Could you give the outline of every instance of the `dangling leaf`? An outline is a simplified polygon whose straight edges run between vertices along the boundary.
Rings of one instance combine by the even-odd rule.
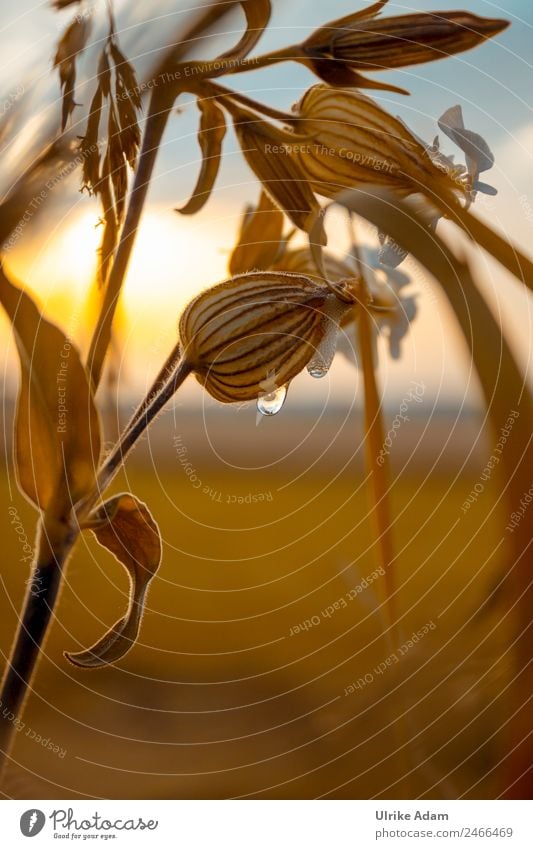
[[[44,319],[30,297],[10,282],[0,266],[0,300],[12,324],[20,359],[21,377],[15,425],[15,467],[20,488],[33,503],[43,510],[48,507],[53,497],[62,493],[65,501],[72,504],[91,491],[95,483],[95,474],[100,452],[100,433],[98,417],[85,372],[78,353],[72,342],[56,326]]]
[[[99,543],[111,552],[127,571],[130,579],[129,605],[125,616],[119,619],[105,635],[88,649],[78,653],[65,653],[66,657],[75,665],[86,668],[96,668],[108,665],[123,657],[132,647],[138,637],[148,586],[155,575],[161,560],[161,539],[159,529],[146,505],[130,493],[123,493],[108,500],[91,516],[87,526],[91,528]]]
[[[254,270],[268,270],[275,261],[280,251],[282,241],[284,218],[283,214],[266,193],[262,190],[258,206],[244,215],[241,229],[239,235],[238,242],[231,255],[229,263],[229,270],[232,275],[248,272]]]
[[[226,124],[224,112],[213,99],[197,99],[197,104],[201,114],[198,138],[203,157],[201,170],[194,190],[190,199],[185,206],[176,210],[182,214],[192,214],[198,212],[205,204],[209,198],[215,183],[218,174],[221,158],[222,144],[226,131]]]
[[[62,102],[62,115],[61,128],[63,132],[69,117],[77,104],[74,99],[74,93],[76,77],[76,60],[85,48],[91,30],[90,19],[86,17],[75,17],[63,34],[58,44],[56,54],[54,58],[54,67],[58,68],[60,80],[60,84],[63,97]]]
[[[222,61],[225,65],[242,61],[256,45],[269,22],[271,13],[271,5],[270,0],[241,0],[241,5],[246,17],[247,25],[247,29],[235,47],[217,57],[216,62]],[[221,71],[222,74],[226,72],[225,67]]]

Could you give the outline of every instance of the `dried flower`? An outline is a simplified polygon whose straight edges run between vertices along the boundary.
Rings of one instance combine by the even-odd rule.
[[[235,277],[202,293],[189,304],[182,315],[179,326],[180,340],[184,356],[199,381],[214,398],[225,403],[255,399],[264,394],[266,386],[284,386],[309,363],[324,337],[329,325],[328,318],[333,307],[343,311],[348,306],[336,298],[325,284],[313,281],[302,275],[260,272]]]
[[[441,150],[438,135],[429,146],[419,139],[429,157],[438,169],[448,174],[457,185],[465,187],[467,205],[474,201],[477,192],[493,195],[497,194],[497,189],[487,184],[479,181],[479,173],[488,170],[494,165],[494,157],[486,141],[478,133],[465,129],[461,107],[457,105],[448,109],[438,120],[438,127],[465,153],[466,165],[455,163],[454,157],[445,155]],[[429,230],[434,231],[443,212],[435,206],[422,193],[409,196],[408,203],[414,214],[426,221]],[[390,267],[396,267],[407,257],[407,252],[386,234],[379,233],[381,248],[379,255],[381,263]]]
[[[377,88],[408,93],[403,89],[366,78],[359,71],[377,71],[398,68],[432,61],[473,48],[483,41],[499,33],[508,26],[508,21],[482,18],[467,12],[417,13],[385,18],[376,18],[388,0],[381,0],[370,7],[322,26],[302,43],[300,60],[322,79],[332,85]]]
[[[444,195],[453,200],[453,193],[459,188],[448,174],[437,168],[427,155],[423,146],[401,121],[390,115],[370,98],[354,90],[338,90],[319,84],[308,90],[301,101],[294,109],[297,118],[294,123],[300,131],[313,136],[313,143],[297,147],[297,158],[303,172],[307,175],[315,192],[334,199],[345,188],[355,188],[363,184],[380,185],[389,188],[404,197],[415,192]]]

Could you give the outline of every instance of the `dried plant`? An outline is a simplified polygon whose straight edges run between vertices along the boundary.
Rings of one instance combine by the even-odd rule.
[[[191,373],[210,395],[224,403],[256,399],[263,414],[279,411],[289,383],[304,367],[316,378],[326,373],[333,358],[339,326],[352,328],[364,380],[366,442],[380,560],[387,578],[384,591],[391,637],[398,621],[386,463],[377,462],[385,431],[377,381],[377,365],[371,315],[391,324],[398,314],[410,315],[393,284],[379,283],[365,263],[355,229],[352,255],[341,261],[327,252],[328,208],[335,204],[377,226],[381,243],[380,259],[389,276],[410,252],[436,280],[450,302],[471,351],[496,427],[509,402],[522,412],[506,462],[510,493],[523,492],[529,453],[530,397],[503,333],[482,297],[467,261],[437,236],[438,221],[446,216],[526,285],[533,289],[533,263],[514,246],[473,215],[471,208],[478,192],[494,193],[479,177],[495,160],[481,136],[465,128],[460,107],[451,107],[439,120],[440,131],[465,154],[464,167],[441,151],[438,139],[427,145],[401,121],[358,89],[404,90],[362,75],[436,60],[472,48],[502,31],[508,22],[479,18],[467,12],[381,16],[387,0],[322,26],[302,43],[249,58],[270,19],[270,0],[212,3],[180,33],[153,73],[159,83],[152,90],[141,143],[138,121],[142,101],[134,70],[119,48],[112,12],[96,71],[96,84],[81,141],[81,185],[101,200],[104,225],[98,273],[104,296],[87,358],[73,347],[62,379],[71,401],[68,417],[58,423],[56,376],[67,336],[45,317],[3,266],[0,272],[0,300],[12,324],[20,360],[21,377],[15,426],[15,466],[20,489],[38,510],[37,553],[32,573],[43,589],[38,596],[28,592],[2,688],[2,704],[17,717],[22,712],[69,557],[81,533],[90,533],[123,564],[130,578],[130,601],[126,613],[92,648],[65,656],[78,666],[94,668],[118,661],[133,645],[139,631],[146,593],[161,560],[161,538],[149,508],[130,492],[105,500],[105,491],[138,439]],[[96,393],[110,346],[113,320],[165,127],[179,95],[194,95],[200,114],[198,138],[203,160],[193,195],[178,213],[193,215],[208,201],[219,171],[227,122],[232,121],[244,158],[262,185],[258,206],[247,208],[229,264],[231,278],[205,291],[191,302],[181,315],[178,340],[149,391],[109,452],[103,452]],[[304,64],[320,79],[287,114],[218,83],[221,77],[292,61]],[[75,108],[77,62],[89,39],[90,19],[77,16],[62,34],[55,57],[62,94],[61,126],[64,131]],[[244,11],[247,27],[235,47],[214,59],[188,62],[187,53],[200,35],[213,27],[235,6]],[[513,537],[513,592],[526,620],[530,605],[525,524]],[[9,236],[40,172],[37,166],[3,204],[3,240]],[[8,755],[13,733],[13,724],[2,719],[0,748]],[[41,168],[61,154],[57,145],[42,158]],[[517,680],[517,705],[527,688],[526,677]],[[307,247],[293,246],[297,230],[307,238]],[[525,659],[525,641],[517,639],[517,658]],[[55,0],[58,10],[74,5],[75,0]],[[517,751],[516,769],[526,755],[523,744]]]

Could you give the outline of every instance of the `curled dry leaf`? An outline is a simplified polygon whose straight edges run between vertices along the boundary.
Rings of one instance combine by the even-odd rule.
[[[240,4],[246,17],[247,27],[245,32],[235,47],[220,55],[215,62],[223,62],[226,66],[235,64],[243,60],[250,52],[254,48],[268,24],[271,14],[271,4],[270,0],[241,0]],[[221,69],[220,73],[226,73],[227,67]]]
[[[10,282],[0,266],[0,300],[12,324],[20,360],[21,377],[15,425],[15,466],[20,490],[42,510],[46,510],[54,499],[64,506],[73,504],[93,489],[100,451],[100,431],[98,415],[93,400],[85,371],[76,348],[60,329],[43,318],[33,301],[27,294]]]
[[[98,542],[112,553],[128,572],[130,583],[129,603],[127,613],[115,623],[103,637],[87,650],[77,653],[65,653],[66,658],[76,665],[85,668],[98,668],[117,661],[130,650],[138,636],[148,587],[156,573],[161,561],[161,536],[157,525],[146,505],[130,493],[122,493],[110,499],[100,506],[91,516],[87,526],[91,528]]]
[[[213,99],[201,98],[196,101],[201,114],[198,138],[203,157],[201,171],[194,190],[190,199],[185,206],[176,210],[182,214],[194,214],[202,208],[209,198],[215,183],[218,174],[221,158],[222,144],[226,131],[226,124],[224,112]]]
[[[324,319],[330,313],[329,306],[338,301],[326,285],[300,275],[263,272],[240,275],[211,288],[194,299],[183,312],[179,326],[180,339],[184,357],[205,389],[216,399],[224,403],[256,399],[261,395],[268,381],[278,387],[284,386],[308,364],[323,339],[327,324]]]
[[[282,241],[284,217],[281,211],[266,193],[262,190],[257,208],[248,208],[244,215],[237,243],[231,255],[229,263],[229,271],[233,275],[260,270],[266,270],[271,267],[282,249]]]

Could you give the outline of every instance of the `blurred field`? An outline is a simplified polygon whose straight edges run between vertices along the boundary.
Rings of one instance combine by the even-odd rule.
[[[495,481],[487,482],[482,502],[464,516],[460,508],[478,473],[463,474],[454,484],[444,468],[427,475],[420,470],[399,475],[392,492],[398,557],[395,572],[402,641],[432,622],[434,627],[400,657],[395,640],[384,637],[383,579],[376,580],[331,615],[321,613],[376,570],[373,531],[361,469],[352,467],[337,475],[295,464],[241,473],[211,459],[195,466],[203,486],[196,489],[171,457],[157,464],[158,478],[140,456],[128,465],[128,478],[115,489],[129,488],[150,504],[165,538],[164,562],[150,594],[140,642],[117,668],[83,672],[67,664],[61,653],[91,644],[124,611],[128,584],[121,568],[85,534],[68,567],[68,579],[24,719],[27,727],[18,733],[4,793],[21,798],[113,797],[120,798],[318,797],[495,797],[499,789],[497,764],[506,741],[499,729],[509,712],[505,691],[509,666],[505,630],[496,601],[482,607],[498,579],[501,566],[502,516],[494,509]],[[21,547],[4,508],[2,518],[4,614],[0,622],[0,644],[5,654],[14,631],[29,564],[20,563]],[[2,503],[15,506],[31,540],[35,515],[16,492],[12,503],[4,482]],[[66,752],[60,757],[25,735],[28,727]],[[344,688],[365,675],[373,680],[348,696]],[[315,625],[291,636],[291,628],[314,617]],[[372,671],[393,654],[399,658],[381,674]],[[253,504],[253,496],[262,493],[268,500]]]

